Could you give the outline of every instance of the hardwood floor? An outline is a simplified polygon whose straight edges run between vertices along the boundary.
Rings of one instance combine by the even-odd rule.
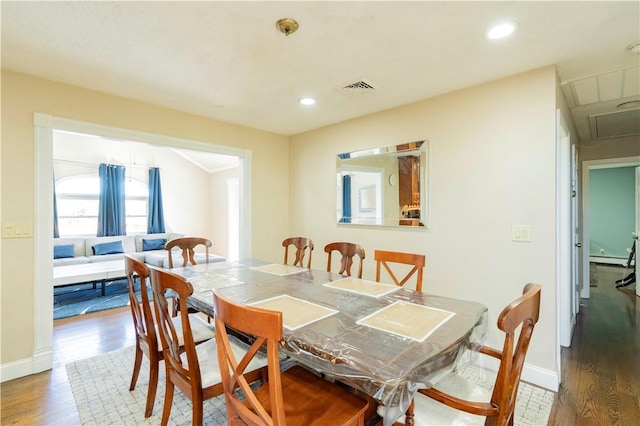
[[[615,281],[627,275],[629,270],[608,265],[597,265],[597,287],[591,287],[591,298],[581,301],[580,312],[571,347],[562,349],[562,386],[555,399],[548,425],[581,425],[640,425],[640,298],[635,295],[635,284],[619,289],[615,288]]]
[[[613,281],[626,275],[627,269],[599,265],[597,287],[591,287],[591,299],[582,300],[578,323],[571,347],[562,349],[562,386],[556,397],[548,425],[640,425],[640,298],[635,296],[635,284],[623,289],[616,289]],[[80,421],[68,382],[64,365],[68,362],[92,356],[134,344],[135,338],[132,328],[129,307],[54,322],[54,364],[52,370],[0,384],[1,425],[79,425]]]
[[[1,402],[1,425],[59,425],[69,426],[81,424],[71,390],[66,376],[65,364],[72,361],[86,358],[134,344],[135,339],[129,306],[122,308],[54,321],[53,340],[53,366],[52,370],[2,383],[0,388]],[[131,368],[129,365],[122,368]]]

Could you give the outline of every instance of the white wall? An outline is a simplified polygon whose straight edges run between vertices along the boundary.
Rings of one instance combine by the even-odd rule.
[[[291,142],[291,234],[307,236],[314,240],[317,253],[314,257],[314,267],[322,267],[324,260],[323,246],[332,241],[350,241],[363,245],[367,251],[363,277],[375,279],[373,251],[379,249],[424,253],[428,257],[423,287],[425,292],[478,301],[488,306],[490,324],[494,324],[501,309],[518,296],[527,282],[536,282],[543,285],[541,315],[527,359],[530,370],[537,371],[539,384],[548,385],[557,379],[555,220],[555,161],[556,74],[553,66],[512,77],[294,136]],[[422,139],[429,139],[429,229],[359,227],[352,225],[337,225],[335,219],[335,155],[339,153]],[[524,224],[532,226],[531,243],[511,242],[511,224]],[[502,345],[499,337],[492,345]]]
[[[234,168],[211,174],[210,180],[211,189],[208,212],[209,212],[209,221],[211,229],[212,252],[219,254],[227,258],[229,257],[228,250],[229,245],[228,230],[229,219],[228,216],[228,191],[227,180],[235,178],[239,178],[239,168]]]

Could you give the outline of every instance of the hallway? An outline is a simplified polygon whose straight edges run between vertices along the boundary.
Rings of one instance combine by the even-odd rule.
[[[571,348],[562,348],[562,382],[549,418],[549,425],[565,426],[570,425],[640,425],[640,299],[635,294],[636,283],[616,290],[615,281],[627,275],[630,270],[617,266],[597,264],[596,269],[596,279],[592,279],[590,299],[582,299],[578,321],[574,334]]]

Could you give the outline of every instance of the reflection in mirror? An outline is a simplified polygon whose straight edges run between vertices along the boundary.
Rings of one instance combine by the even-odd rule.
[[[426,226],[426,190],[428,144],[425,140],[360,151],[338,154],[337,159],[337,223],[391,226]]]

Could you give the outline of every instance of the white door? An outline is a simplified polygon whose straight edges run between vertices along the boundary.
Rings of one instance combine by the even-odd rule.
[[[576,324],[576,317],[579,311],[580,291],[580,285],[583,281],[581,278],[581,270],[580,265],[582,245],[580,241],[580,233],[578,217],[578,156],[575,144],[571,146],[571,220],[572,238],[571,245],[572,249],[571,264],[571,272],[572,306],[571,323]]]
[[[557,311],[558,321],[559,342],[561,346],[569,347],[576,319],[576,308],[578,303],[575,294],[575,256],[576,244],[574,235],[576,231],[573,211],[574,207],[572,193],[574,176],[573,165],[574,161],[569,129],[559,109],[557,115],[557,137],[556,145],[557,153],[556,176],[556,189],[557,205],[556,218],[558,225],[556,240],[557,260],[556,289],[558,301]],[[560,346],[557,350],[558,361],[560,364]]]

